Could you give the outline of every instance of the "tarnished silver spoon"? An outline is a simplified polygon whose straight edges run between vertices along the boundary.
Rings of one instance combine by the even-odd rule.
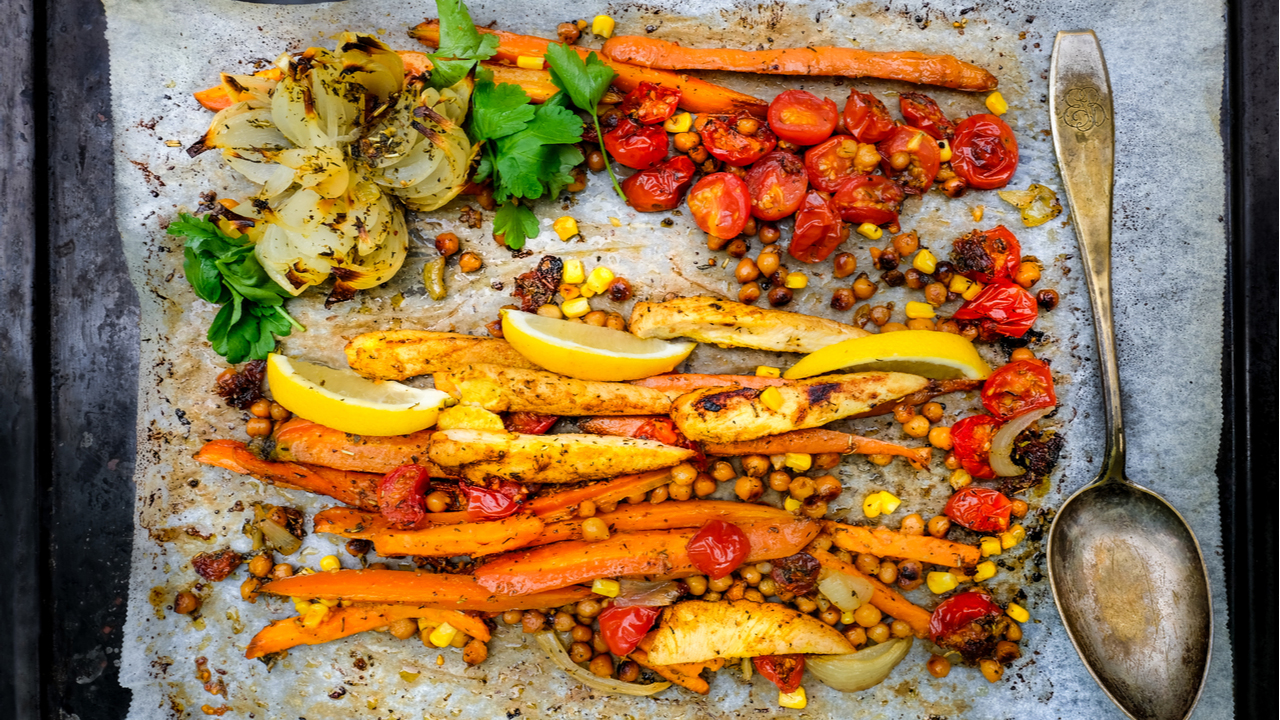
[[[1112,95],[1101,49],[1093,31],[1059,32],[1053,51],[1049,92],[1053,137],[1093,307],[1099,355],[1107,435],[1102,470],[1094,482],[1074,493],[1060,508],[1048,535],[1047,557],[1052,591],[1069,635],[1083,662],[1108,696],[1129,716],[1138,720],[1174,720],[1188,717],[1198,700],[1208,668],[1212,635],[1211,606],[1206,568],[1196,538],[1181,514],[1155,493],[1132,483],[1125,476],[1125,451],[1119,379],[1113,326],[1110,261],[1114,142]]]

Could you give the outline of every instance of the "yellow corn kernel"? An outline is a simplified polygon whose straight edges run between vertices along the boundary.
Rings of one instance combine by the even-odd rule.
[[[603,266],[593,269],[586,279],[585,286],[591,289],[596,295],[605,292],[615,277],[614,273],[608,268]]]
[[[769,387],[762,391],[759,397],[761,402],[771,410],[776,411],[782,407],[784,400],[780,393],[776,387]]]
[[[1008,111],[1008,105],[1000,92],[996,91],[987,97],[985,103],[987,108],[995,115],[1002,115]]]
[[[329,608],[323,604],[317,603],[313,603],[308,609],[303,617],[302,623],[305,628],[314,628],[324,621],[329,612]]]
[[[939,162],[947,162],[951,160],[952,156],[952,151],[948,140],[942,139],[944,140],[938,141],[939,149]]]
[[[573,217],[565,215],[555,220],[553,224],[553,229],[562,241],[567,241],[579,233],[579,229],[577,221]],[[578,260],[579,269],[581,269],[581,262]],[[564,280],[568,283],[574,281]]]
[[[577,285],[583,283],[586,277],[584,266],[582,260],[572,259],[566,261],[563,266],[562,275],[562,283]]]
[[[949,477],[949,482],[954,490],[958,490],[971,484],[972,480],[972,475],[962,468],[958,468],[953,471]]]
[[[974,283],[967,278],[959,274],[954,274],[951,279],[948,286],[948,291],[961,294],[969,290]]]
[[[756,366],[755,375],[759,377],[765,377],[778,378],[781,376],[781,372],[780,368],[765,366]]]
[[[693,118],[691,114],[687,112],[681,112],[673,115],[665,121],[663,127],[669,133],[677,133],[689,131],[692,125]]]
[[[435,646],[441,648],[449,646],[459,631],[447,622],[445,622],[430,633],[429,640]]]
[[[808,277],[802,272],[789,272],[784,281],[785,288],[794,289],[802,289],[806,287],[808,283]]]
[[[532,56],[518,56],[516,65],[520,68],[535,70],[541,70],[544,66],[544,60],[542,57]]]
[[[989,557],[999,555],[1002,551],[1002,546],[998,538],[989,536],[981,538],[980,543],[981,552],[983,557]]]
[[[341,601],[336,598],[331,598],[327,599],[318,599],[313,605],[317,603],[329,608],[337,607]]]
[[[801,501],[789,496],[784,501],[784,508],[790,512],[797,512],[802,506]]]
[[[805,453],[789,453],[785,453],[784,466],[796,472],[806,472],[812,467],[812,455]]]
[[[1025,529],[1020,525],[1014,525],[1007,531],[1000,534],[999,538],[1000,544],[1003,549],[1010,549],[1016,546],[1025,539],[1026,533]]]
[[[926,583],[932,593],[937,594],[942,594],[954,589],[958,586],[958,579],[950,572],[930,572],[927,577]]]
[[[926,302],[914,301],[910,301],[906,304],[905,313],[909,319],[930,319],[936,317],[933,306]]]
[[[600,294],[584,283],[578,287],[578,291],[581,297],[588,298],[595,296],[595,295]]]
[[[879,516],[882,512],[882,498],[880,493],[872,493],[864,498],[862,507],[864,514],[867,518],[874,518]]]
[[[913,260],[913,267],[922,273],[929,274],[933,273],[937,266],[937,258],[929,249],[922,249],[917,254]]]
[[[621,227],[622,222],[619,218],[610,216],[608,219],[610,223],[613,227]]]
[[[981,282],[973,282],[971,286],[965,291],[961,293],[962,298],[966,300],[973,300],[985,287]]]
[[[592,585],[592,592],[608,597],[617,597],[620,593],[620,584],[617,580],[601,578],[597,578]]]
[[[1006,608],[1006,614],[1014,620],[1020,623],[1024,623],[1028,622],[1030,618],[1029,613],[1027,610],[1016,604],[1011,602]]]
[[[807,705],[807,698],[803,687],[798,687],[794,692],[788,693],[780,692],[778,701],[780,706],[793,709],[804,709]]]
[[[572,318],[582,317],[588,313],[591,309],[589,303],[585,297],[581,297],[567,301],[561,305],[561,310],[565,317]]]
[[[341,561],[336,555],[325,555],[320,561],[320,566],[322,570],[330,572],[341,569]]]
[[[974,582],[979,582],[987,580],[995,576],[997,572],[996,564],[990,560],[977,564],[973,578]]]
[[[949,571],[956,579],[959,582],[967,582],[973,580],[973,576],[965,572],[964,568],[955,568]]]
[[[971,216],[974,222],[981,222],[984,216],[985,210],[984,205],[979,205],[971,208]]]
[[[243,233],[232,222],[224,218],[219,218],[216,223],[223,233],[233,238],[239,238]]]
[[[887,515],[893,513],[901,504],[901,500],[890,492],[882,490],[879,494],[881,498],[881,514]]]
[[[294,598],[293,603],[297,614],[301,616],[305,616],[312,604],[312,603],[304,599]]]
[[[308,567],[301,567],[295,574],[298,576],[304,576],[308,575],[315,574],[315,572],[312,568]]]
[[[873,240],[879,240],[882,236],[882,230],[877,226],[871,223],[864,222],[857,227],[857,232],[867,238]]]
[[[614,32],[615,22],[611,16],[605,15],[597,15],[592,22],[592,34],[605,38],[610,38]]]
[[[432,621],[426,618],[417,618],[417,624],[419,631],[426,630],[432,630],[438,626],[438,623]]]
[[[850,610],[842,611],[840,622],[846,625],[850,625],[854,624],[855,620],[854,612]]]

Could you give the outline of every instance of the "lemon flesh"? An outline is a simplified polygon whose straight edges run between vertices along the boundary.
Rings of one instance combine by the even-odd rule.
[[[671,371],[692,352],[697,343],[638,338],[628,332],[509,310],[503,312],[503,335],[512,347],[532,362],[552,372],[584,380],[609,381],[624,381],[648,377]]]
[[[830,372],[894,371],[918,375],[933,379],[984,379],[991,374],[991,370],[970,341],[957,334],[924,330],[907,330],[872,335],[848,340],[828,346],[808,355],[786,371],[782,377],[789,379],[806,378]]]
[[[351,370],[337,369],[289,358],[279,354],[270,354],[267,365],[267,381],[275,401],[299,417],[348,433],[373,436],[392,436],[409,434],[435,425],[441,408],[454,403],[454,399],[440,390],[415,388],[391,381],[376,382],[363,378]]]

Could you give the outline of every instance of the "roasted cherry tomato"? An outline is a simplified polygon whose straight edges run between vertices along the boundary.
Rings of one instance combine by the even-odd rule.
[[[773,560],[770,575],[779,588],[794,595],[801,596],[812,594],[816,590],[821,568],[820,562],[807,552],[801,552],[786,557]]]
[[[843,183],[853,176],[874,172],[880,162],[881,158],[874,145],[862,143],[847,135],[837,135],[805,152],[805,164],[810,184],[823,192],[834,193],[838,191]]]
[[[804,163],[795,154],[779,151],[767,153],[746,172],[745,180],[751,199],[751,211],[755,217],[768,221],[778,220],[796,212],[805,198],[805,193],[808,187],[808,179]]]
[[[1001,424],[996,418],[985,415],[977,415],[961,419],[952,426],[951,433],[953,444],[953,453],[963,468],[973,477],[983,479],[995,478],[996,474],[990,465],[990,452],[992,441]]]
[[[661,126],[639,124],[624,116],[604,136],[605,148],[616,161],[627,167],[640,170],[647,169],[666,157],[668,148],[668,135]]]
[[[747,113],[743,112],[727,118],[715,117],[709,119],[700,132],[703,143],[710,155],[730,165],[741,167],[749,165],[774,149],[778,139],[765,123]],[[755,131],[749,134],[738,131],[744,125],[754,125]]]
[[[898,210],[905,196],[904,190],[898,185],[882,175],[862,175],[853,177],[844,183],[834,197],[834,204],[842,219],[850,223],[880,225],[898,222]]]
[[[955,127],[951,163],[955,172],[971,186],[980,189],[993,189],[1005,186],[1017,168],[1019,156],[1017,142],[1010,127],[997,116],[989,114],[978,114],[963,120]]]
[[[922,93],[908,92],[899,95],[900,110],[908,125],[923,130],[938,141],[953,137],[955,125],[946,117],[933,99]]]
[[[402,465],[389,473],[380,481],[378,489],[379,512],[389,521],[403,528],[415,525],[425,518],[426,511],[425,492],[429,484],[430,479],[426,468],[418,465]]]
[[[511,412],[504,417],[504,427],[508,432],[525,434],[542,435],[549,431],[560,418],[556,415],[547,415],[529,412]]]
[[[1009,529],[1012,503],[1006,496],[994,489],[969,485],[954,493],[945,505],[943,510],[944,514],[954,522],[976,532],[993,533],[1001,533]]]
[[[878,144],[878,149],[883,159],[881,166],[885,174],[904,186],[905,192],[913,194],[922,194],[930,188],[940,168],[940,153],[936,142],[926,133],[918,129],[905,126],[897,126],[892,135]],[[894,167],[895,155],[900,153],[906,155],[906,166],[899,169]]]
[[[624,657],[634,651],[640,641],[651,630],[662,608],[641,606],[611,606],[600,612],[598,618],[600,633],[612,653],[620,657]]]
[[[1036,322],[1038,306],[1034,297],[1022,287],[1007,279],[1002,279],[987,285],[971,300],[965,303],[958,309],[953,317],[959,320],[991,320],[991,328],[996,333],[1010,337],[1022,337]]]
[[[936,643],[945,638],[953,635],[969,624],[980,621],[985,618],[998,618],[1004,614],[1004,610],[987,595],[977,591],[969,591],[952,596],[940,603],[932,613],[929,628],[930,638]]]
[[[701,572],[713,579],[723,578],[739,567],[750,551],[749,541],[745,533],[735,525],[721,520],[711,520],[688,542],[687,551],[693,565]]]
[[[767,679],[775,684],[782,693],[793,693],[800,687],[805,667],[805,656],[801,654],[788,654],[786,655],[775,655],[757,656],[752,659],[755,669]]]
[[[839,118],[839,111],[836,103],[828,98],[821,98],[805,90],[786,90],[777,96],[770,104],[768,112],[768,122],[770,127],[779,138],[798,145],[815,145],[827,139],[835,129]]]
[[[1003,420],[1031,411],[1055,406],[1057,402],[1051,371],[1044,363],[1033,360],[1022,360],[1009,363],[998,369],[985,381],[981,394],[983,405],[990,413]]]
[[[472,518],[498,519],[510,516],[518,510],[527,491],[519,484],[502,480],[493,489],[460,481],[459,488],[467,502],[467,512]]]
[[[680,89],[658,85],[648,82],[641,82],[638,86],[625,96],[620,108],[622,112],[641,124],[650,125],[662,123],[672,116],[677,109],[681,94]]]
[[[676,155],[646,170],[641,170],[622,181],[621,186],[629,205],[640,212],[655,212],[673,209],[678,206],[685,193],[693,183],[695,167],[692,161],[685,155]]]
[[[751,198],[745,182],[731,173],[721,172],[705,176],[695,184],[688,194],[686,201],[697,225],[705,232],[722,239],[731,239],[740,234],[751,214]]]
[[[848,231],[839,214],[837,207],[828,194],[815,190],[810,190],[806,195],[803,203],[795,218],[795,227],[788,251],[793,258],[808,263],[822,262],[848,237]]]
[[[1017,271],[1021,261],[1021,250],[1019,240],[1003,225],[987,230],[975,230],[955,240],[953,244],[952,258],[956,267],[956,271],[969,278],[984,283],[990,283],[998,279],[1011,278]]]
[[[843,111],[843,115],[846,131],[860,142],[867,143],[876,143],[890,136],[893,132],[896,126],[883,103],[873,95],[853,89],[850,94]]]

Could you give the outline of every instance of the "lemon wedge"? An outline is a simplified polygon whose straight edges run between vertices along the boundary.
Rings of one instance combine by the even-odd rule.
[[[579,379],[605,381],[624,381],[648,377],[672,370],[690,354],[697,344],[690,342],[672,342],[656,339],[642,339],[624,331],[561,320],[524,312],[503,311],[502,329],[505,339],[520,353],[532,362],[550,371]]]
[[[800,379],[834,371],[855,372],[876,370],[902,372],[935,379],[984,379],[991,374],[991,370],[970,341],[959,335],[937,331],[919,330],[908,330],[876,334],[844,341],[823,348],[808,355],[786,371],[782,377],[789,379]]]
[[[267,381],[275,401],[298,416],[347,433],[375,436],[391,436],[408,434],[434,426],[441,408],[456,402],[447,393],[433,389],[419,389],[391,381],[376,382],[366,379],[347,369],[335,369],[312,363],[291,359],[281,354],[269,354],[267,366]]]

